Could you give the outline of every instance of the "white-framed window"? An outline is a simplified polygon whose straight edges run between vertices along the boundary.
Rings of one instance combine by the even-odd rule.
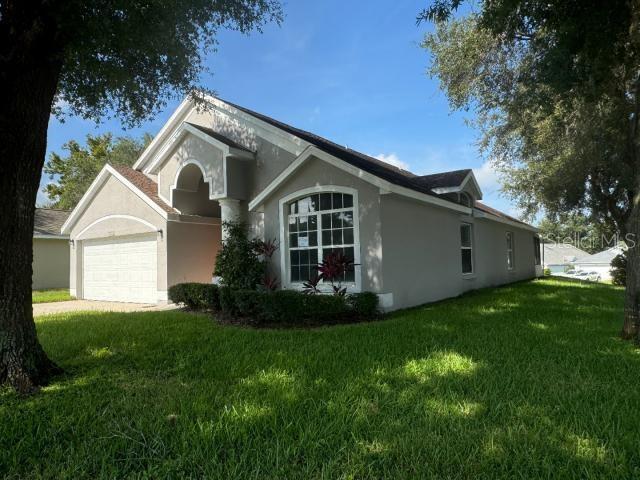
[[[283,215],[281,229],[284,241],[281,241],[282,251],[282,274],[287,285],[299,286],[317,274],[316,265],[331,252],[339,251],[358,264],[360,259],[358,233],[357,192],[351,188],[328,186],[326,187],[313,187],[293,194],[281,200],[281,211]],[[344,275],[343,284],[354,291],[359,289],[358,266]]]
[[[507,230],[506,235],[507,259],[507,266],[508,270],[513,270],[515,266],[514,261],[515,257],[514,256],[514,238],[513,232]]]
[[[473,225],[469,223],[461,223],[460,228],[461,261],[462,273],[466,275],[473,273]]]

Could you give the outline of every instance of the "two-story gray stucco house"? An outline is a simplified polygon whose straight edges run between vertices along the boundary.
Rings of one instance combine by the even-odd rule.
[[[70,236],[71,260],[70,275],[71,293],[79,298],[139,302],[166,302],[168,286],[185,281],[210,282],[223,235],[221,221],[239,219],[247,222],[255,235],[280,242],[274,265],[283,288],[300,288],[313,272],[313,267],[328,251],[340,249],[359,264],[346,280],[351,291],[376,291],[386,309],[406,307],[457,295],[468,290],[531,278],[539,274],[539,246],[535,228],[480,203],[482,193],[470,169],[419,176],[226,101],[209,96],[210,109],[198,109],[189,98],[182,103],[132,168],[105,166],[61,229]]]

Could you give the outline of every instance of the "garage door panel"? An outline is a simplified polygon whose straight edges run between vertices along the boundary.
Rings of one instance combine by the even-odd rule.
[[[155,234],[135,237],[117,237],[105,239],[86,241],[83,250],[83,272],[84,284],[83,295],[85,299],[148,303],[157,303],[157,243]]]

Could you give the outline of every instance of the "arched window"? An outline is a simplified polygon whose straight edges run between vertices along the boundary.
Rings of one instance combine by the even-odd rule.
[[[357,261],[356,249],[358,244],[357,233],[358,228],[356,215],[357,209],[354,205],[354,195],[350,193],[331,191],[310,194],[286,203],[285,210],[287,217],[286,224],[288,271],[289,282],[293,284],[302,283],[317,275],[316,265],[330,252],[339,251],[352,260]],[[345,273],[343,283],[352,284],[356,282],[355,270]]]

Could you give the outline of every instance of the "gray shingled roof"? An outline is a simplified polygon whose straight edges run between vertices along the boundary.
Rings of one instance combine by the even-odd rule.
[[[543,255],[544,263],[547,265],[565,265],[572,264],[581,259],[589,256],[589,253],[567,243],[544,243],[543,246],[544,250]]]
[[[66,237],[61,234],[61,228],[71,212],[67,210],[40,208],[36,208],[34,222],[34,235],[45,235],[49,236],[53,235],[62,237]]]
[[[595,254],[584,257],[575,262],[575,264],[580,265],[610,265],[612,260],[618,255],[622,253],[623,249],[616,246]]]
[[[471,171],[471,169],[462,169],[453,171],[437,173],[428,175],[424,175],[417,178],[422,184],[431,189],[451,187],[456,187],[460,185]]]

